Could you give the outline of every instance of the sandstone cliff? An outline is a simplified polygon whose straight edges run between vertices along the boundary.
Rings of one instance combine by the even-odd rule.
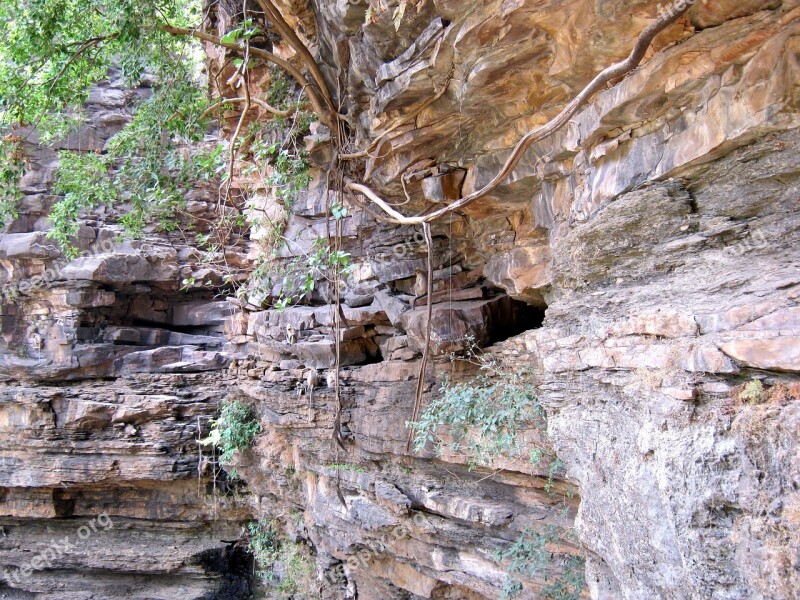
[[[324,377],[312,394],[301,387],[308,368],[326,372],[335,367],[334,318],[320,287],[305,305],[249,311],[217,295],[226,273],[242,276],[254,269],[258,245],[249,235],[231,235],[224,250],[225,273],[185,236],[149,231],[143,240],[119,240],[119,211],[104,208],[86,217],[79,236],[84,256],[69,262],[46,233],[56,155],[31,143],[20,216],[0,237],[3,279],[0,405],[0,537],[1,593],[10,598],[246,598],[254,586],[252,558],[240,541],[246,521],[273,518],[313,556],[318,580],[314,598],[498,598],[510,567],[496,556],[528,531],[557,530],[548,565],[530,577],[520,576],[521,597],[537,598],[579,558],[585,560],[585,597],[616,599],[790,599],[800,590],[800,468],[798,395],[800,363],[800,157],[798,67],[800,4],[794,0],[700,2],[661,35],[640,69],[602,91],[562,130],[530,149],[509,180],[488,197],[434,224],[433,362],[426,379],[426,403],[445,376],[464,381],[474,373],[446,359],[470,335],[513,368],[530,368],[547,425],[526,424],[523,454],[473,469],[466,455],[405,450],[426,323],[423,302],[413,305],[415,274],[427,262],[419,230],[378,222],[356,197],[342,197],[326,185],[327,148],[324,128],[315,129],[313,182],[294,201],[285,226],[298,254],[326,233],[330,200],[350,207],[341,224],[343,245],[355,264],[343,293],[341,396],[345,451],[332,438],[337,399]],[[551,117],[601,69],[624,56],[658,9],[650,2],[420,0],[409,4],[397,24],[397,2],[283,1],[278,4],[318,57],[353,132],[352,151],[385,136],[364,166],[383,197],[403,203],[402,175],[415,166],[428,176],[408,182],[409,214],[479,188],[491,179],[521,134]],[[198,443],[226,398],[254,405],[262,430],[253,448],[235,458],[240,484],[218,474],[212,457]],[[101,149],[146,89],[129,90],[113,77],[89,100],[90,123],[64,143],[68,148]],[[188,200],[184,218],[199,223],[215,219],[216,190],[200,184]],[[21,569],[67,535],[76,545],[22,576]],[[114,524],[79,539],[78,529],[102,514]],[[234,18],[222,1],[213,17],[218,28]],[[225,65],[212,54],[210,71]],[[287,342],[287,324],[300,334]],[[265,207],[277,202],[265,188]],[[756,380],[758,393],[741,395]]]

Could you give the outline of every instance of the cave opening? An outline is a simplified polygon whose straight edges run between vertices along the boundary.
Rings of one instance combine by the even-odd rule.
[[[253,574],[255,569],[254,558],[252,554],[242,542],[222,540],[227,544],[221,547],[207,549],[197,554],[197,561],[206,574],[217,576],[220,580],[217,590],[202,596],[202,600],[234,600],[251,597],[253,590]]]
[[[510,304],[507,310],[503,310],[490,324],[490,344],[498,343],[532,329],[540,328],[544,322],[547,306],[540,304],[534,306],[520,300],[510,299]]]

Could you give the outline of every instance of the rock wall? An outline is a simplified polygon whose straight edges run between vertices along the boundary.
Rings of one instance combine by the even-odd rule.
[[[128,90],[113,72],[108,82],[93,90],[86,112],[89,121],[58,148],[38,148],[33,135],[26,146],[29,160],[18,217],[0,237],[2,352],[0,359],[0,437],[3,449],[0,464],[0,589],[6,598],[241,598],[249,594],[253,560],[235,544],[251,511],[246,504],[214,496],[209,461],[199,456],[197,442],[226,392],[225,321],[233,311],[227,303],[202,294],[181,291],[181,279],[193,276],[216,278],[188,240],[150,230],[145,240],[123,240],[118,209],[102,208],[86,216],[77,238],[81,256],[70,262],[46,235],[48,211],[57,198],[50,193],[60,150],[96,151],[129,119],[132,103],[149,93],[148,89]],[[187,211],[195,216],[212,215],[215,196],[200,188],[187,197]],[[247,245],[231,239],[227,255],[244,263]]]
[[[331,439],[337,400],[324,375],[335,366],[332,311],[323,302],[324,285],[304,307],[244,311],[201,290],[181,292],[181,280],[210,268],[188,242],[152,232],[142,241],[101,246],[118,232],[113,210],[88,217],[80,239],[90,255],[57,268],[58,277],[3,304],[2,483],[4,591],[15,597],[246,597],[252,565],[235,541],[249,518],[279,518],[290,536],[312,547],[324,598],[498,598],[508,570],[494,555],[525,532],[556,526],[562,535],[548,567],[524,579],[521,597],[536,597],[565,570],[570,555],[586,558],[586,596],[617,599],[794,598],[799,573],[798,379],[800,338],[798,222],[798,41],[800,9],[796,1],[700,2],[660,37],[640,69],[605,89],[561,131],[531,149],[507,182],[488,197],[434,225],[433,365],[425,381],[428,402],[445,374],[462,381],[474,373],[446,359],[470,335],[516,367],[528,367],[547,415],[547,435],[533,424],[522,432],[524,444],[564,463],[515,457],[472,470],[467,456],[405,450],[426,312],[414,296],[415,271],[426,264],[419,231],[377,222],[356,199],[326,188],[322,169],[288,214],[285,235],[306,251],[326,230],[328,200],[340,200],[351,209],[342,225],[344,246],[356,265],[344,291],[341,388],[346,452]],[[395,2],[285,2],[278,3],[315,51],[342,103],[356,150],[384,136],[362,168],[389,201],[405,202],[400,176],[409,171],[429,170],[408,182],[408,215],[478,188],[491,179],[520,135],[555,114],[600,69],[623,56],[658,9],[649,2],[416,1],[395,26]],[[0,239],[0,265],[15,285],[66,261],[44,234],[54,157],[34,148],[22,215]],[[224,397],[253,403],[263,427],[254,447],[235,460],[246,487],[215,495],[209,466],[195,443]],[[76,139],[99,148],[124,117],[132,94],[113,82],[94,96],[90,112],[97,125]],[[68,535],[102,512],[115,524],[28,577],[13,577],[54,536]],[[245,272],[257,245],[236,237],[226,251]],[[191,198],[195,215],[209,214],[208,189]],[[320,369],[322,383],[311,392],[302,386],[309,368]],[[216,17],[220,28],[232,18],[222,4]],[[313,142],[326,157],[323,129]],[[287,324],[300,334],[287,340]]]

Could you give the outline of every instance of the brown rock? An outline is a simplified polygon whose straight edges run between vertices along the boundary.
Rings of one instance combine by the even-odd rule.
[[[800,371],[800,336],[785,335],[762,339],[744,339],[736,340],[725,343],[720,346],[721,350],[730,357],[750,367],[761,369],[784,371]]]

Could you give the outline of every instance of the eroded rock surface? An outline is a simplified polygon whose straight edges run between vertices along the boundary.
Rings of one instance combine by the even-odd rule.
[[[470,471],[468,456],[405,449],[423,337],[425,308],[415,292],[415,273],[427,263],[419,231],[378,222],[316,178],[285,219],[298,254],[326,235],[326,206],[332,198],[350,204],[341,237],[355,265],[342,296],[341,395],[346,452],[331,439],[338,403],[325,375],[335,366],[335,319],[321,284],[305,305],[278,311],[254,295],[245,310],[183,280],[222,282],[223,276],[189,242],[150,231],[143,241],[116,242],[118,214],[108,208],[87,217],[79,238],[85,257],[69,262],[44,234],[56,156],[34,146],[20,216],[0,238],[0,269],[16,294],[2,296],[0,522],[0,562],[13,574],[55,535],[68,535],[104,510],[115,527],[27,579],[4,576],[2,592],[37,598],[246,598],[252,564],[235,543],[248,519],[283,517],[291,536],[313,547],[322,598],[499,598],[507,569],[494,555],[526,531],[558,526],[565,535],[554,562],[523,583],[522,597],[535,597],[565,570],[564,556],[586,557],[586,596],[607,599],[791,599],[799,588],[798,351],[800,144],[797,57],[800,9],[796,0],[699,2],[660,37],[640,69],[602,91],[561,131],[533,147],[508,180],[488,197],[434,224],[433,363],[424,383],[428,402],[445,375],[463,381],[475,373],[445,360],[469,335],[520,368],[529,368],[547,415],[547,434],[532,424],[521,433],[525,453]],[[658,12],[651,2],[529,2],[418,0],[395,27],[396,3],[285,0],[278,3],[315,51],[341,99],[356,150],[391,129],[365,163],[377,191],[398,204],[406,200],[398,177],[408,170],[437,169],[409,183],[409,214],[477,189],[491,179],[521,134],[551,117],[602,68],[627,54],[636,36]],[[263,428],[254,447],[235,459],[246,487],[215,494],[208,461],[196,444],[225,397],[253,403]],[[92,95],[89,112],[97,125],[81,133],[83,146],[102,147],[137,94],[112,81]],[[240,276],[253,268],[256,234],[231,240],[224,253]],[[191,214],[212,216],[214,190],[194,191]],[[320,369],[320,385],[311,392],[303,385],[309,368]],[[761,382],[762,395],[739,397],[754,378]],[[226,2],[214,16],[224,30]],[[269,190],[262,190],[264,206],[275,208]],[[530,450],[548,457],[531,465]]]

